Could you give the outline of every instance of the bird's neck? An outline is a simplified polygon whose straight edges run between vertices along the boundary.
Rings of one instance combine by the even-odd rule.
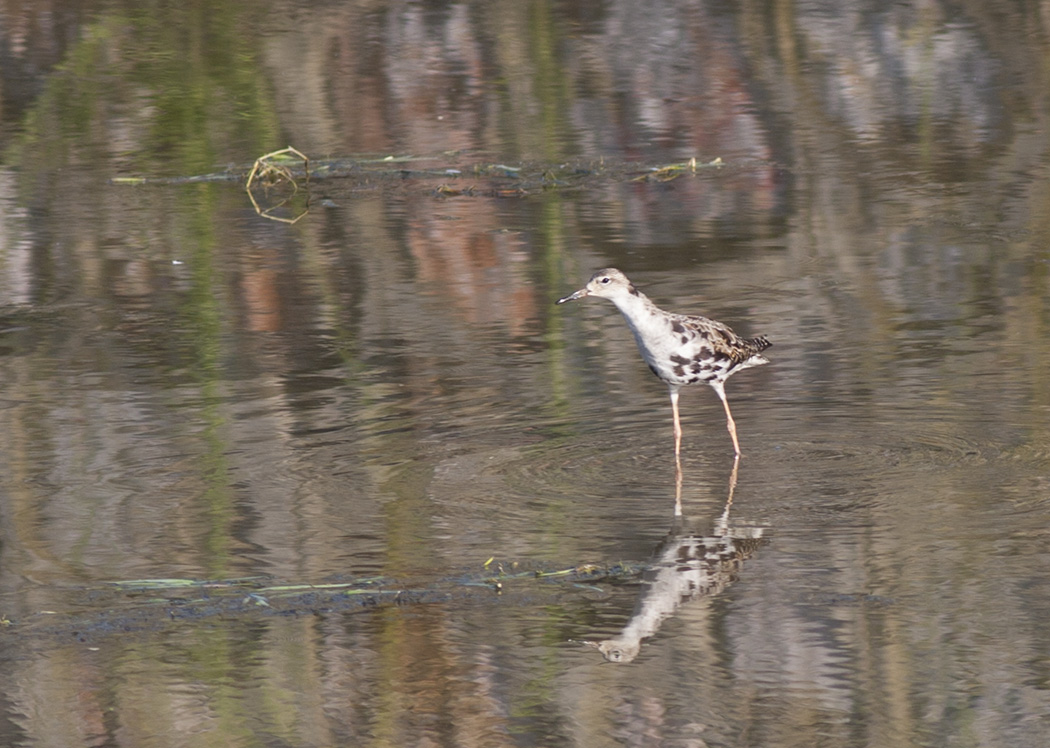
[[[643,293],[635,289],[633,293],[627,293],[621,294],[612,299],[614,303],[628,321],[633,324],[653,316],[653,312],[660,313],[658,307]]]
[[[667,327],[663,320],[663,313],[649,298],[639,291],[634,293],[622,294],[612,300],[622,314],[641,345],[643,337],[656,332],[663,333]]]

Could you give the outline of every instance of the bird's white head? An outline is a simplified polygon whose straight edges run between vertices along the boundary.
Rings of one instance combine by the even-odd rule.
[[[638,295],[638,292],[628,278],[622,272],[615,268],[605,268],[596,272],[584,287],[561,299],[555,303],[559,304],[589,296],[595,296],[610,299],[615,299],[627,294]]]

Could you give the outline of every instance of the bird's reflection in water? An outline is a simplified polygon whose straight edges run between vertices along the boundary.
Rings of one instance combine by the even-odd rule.
[[[637,657],[643,640],[655,634],[666,619],[673,615],[681,604],[701,597],[717,595],[736,579],[736,575],[742,564],[761,545],[767,542],[764,529],[756,527],[733,527],[730,523],[730,515],[737,478],[738,462],[735,462],[729,482],[728,496],[723,513],[712,522],[686,519],[681,508],[681,487],[680,472],[676,478],[676,504],[673,524],[669,532],[654,552],[647,569],[642,576],[642,588],[633,614],[625,627],[613,638],[581,643],[599,650],[608,662],[629,663]]]

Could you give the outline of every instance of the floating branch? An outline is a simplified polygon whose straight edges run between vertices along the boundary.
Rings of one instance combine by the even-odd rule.
[[[695,157],[686,162],[651,168],[648,172],[636,177],[631,181],[652,181],[665,182],[673,180],[687,171],[696,172],[698,168],[719,167],[725,165],[720,156],[707,163],[698,163]]]
[[[290,203],[301,190],[318,181],[325,182],[327,194],[338,199],[360,192],[380,190],[425,191],[438,198],[503,198],[524,197],[551,190],[569,191],[620,183],[660,183],[717,172],[731,165],[720,158],[705,161],[695,158],[678,163],[645,165],[635,162],[579,159],[555,163],[531,163],[518,166],[492,162],[462,164],[462,153],[349,157],[311,161],[294,147],[288,147],[262,156],[251,165],[246,164],[218,173],[167,177],[125,176],[112,178],[110,183],[124,185],[174,185],[234,181],[243,184],[247,173],[246,188],[255,211],[263,217],[288,223],[296,223],[305,213],[289,218]],[[767,162],[732,163],[733,170],[770,168]],[[305,205],[308,211],[312,197],[307,189]],[[275,195],[267,194],[273,190],[283,190]]]
[[[247,178],[245,189],[257,214],[268,219],[290,224],[294,224],[309,212],[309,182],[310,174],[308,157],[293,147],[289,146],[257,158]],[[307,194],[307,202],[303,211],[293,218],[275,215],[275,211],[288,204],[300,190],[300,185],[288,163],[294,164],[297,160],[301,161],[304,178],[304,190]],[[287,189],[289,185],[292,191],[269,208],[261,208],[253,193],[253,187],[257,183],[267,193],[278,187]]]

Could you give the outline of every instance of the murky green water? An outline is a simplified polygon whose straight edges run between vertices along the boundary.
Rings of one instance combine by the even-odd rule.
[[[1037,3],[929,4],[519,3],[112,5],[0,6],[0,425],[0,744],[22,746],[410,746],[1033,746],[1050,741],[1050,219],[1050,15]],[[602,266],[618,266],[663,307],[721,318],[741,333],[769,337],[771,365],[737,374],[727,386],[745,455],[736,473],[720,402],[708,388],[683,390],[683,517],[675,517],[675,473],[667,389],[649,373],[615,307],[598,299],[553,306]],[[243,187],[254,159],[290,144],[311,158],[312,180],[272,215],[258,215]],[[289,194],[279,173],[252,193],[265,211]]]

